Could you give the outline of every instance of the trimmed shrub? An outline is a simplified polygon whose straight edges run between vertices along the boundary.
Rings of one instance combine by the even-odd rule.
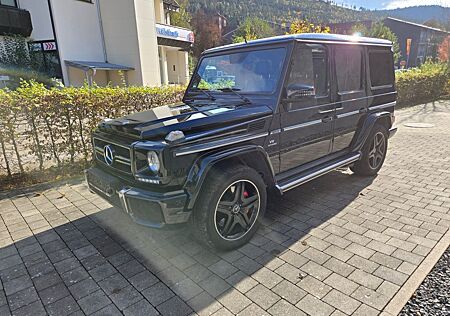
[[[396,74],[396,83],[398,94],[397,104],[400,106],[408,106],[431,101],[436,100],[444,96],[449,88],[450,80],[450,75],[448,66],[443,63],[426,62],[418,68],[414,68],[404,72],[400,72]]]
[[[0,174],[6,174],[10,176],[15,173],[22,174],[32,170],[43,170],[53,166],[61,167],[67,163],[71,164],[82,161],[88,162],[91,158],[91,150],[90,134],[100,121],[106,118],[115,118],[135,112],[145,110],[159,105],[176,103],[180,101],[184,92],[184,87],[164,87],[160,88],[144,87],[118,87],[46,88],[43,84],[32,81],[22,81],[19,87],[15,90],[0,90]]]

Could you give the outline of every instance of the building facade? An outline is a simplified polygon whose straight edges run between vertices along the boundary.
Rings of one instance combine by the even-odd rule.
[[[449,32],[424,25],[389,17],[382,21],[384,25],[388,27],[396,35],[400,50],[400,58],[397,62],[397,67],[415,67],[419,66],[429,58],[436,58],[438,54],[438,47],[446,37],[450,36]],[[371,27],[374,21],[366,20],[366,21],[335,23],[329,25],[332,33],[352,35],[354,25],[361,25],[367,28]]]
[[[25,21],[29,17],[32,30],[28,35],[24,27],[18,26],[15,30],[11,24],[18,24],[17,19],[9,19],[9,27],[2,28],[0,21],[0,35],[17,34],[28,36],[28,45],[30,54],[38,55],[43,62],[49,75],[62,79],[65,85],[81,86],[86,80],[103,86],[107,83],[154,86],[170,84],[185,84],[189,78],[188,52],[194,41],[193,33],[189,30],[170,25],[170,12],[180,8],[175,0],[0,0],[0,18],[3,10],[22,15]]]

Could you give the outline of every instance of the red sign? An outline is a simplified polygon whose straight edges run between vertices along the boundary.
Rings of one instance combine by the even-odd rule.
[[[52,51],[56,50],[56,43],[52,41],[53,42],[46,42],[42,43],[43,50],[46,51]]]

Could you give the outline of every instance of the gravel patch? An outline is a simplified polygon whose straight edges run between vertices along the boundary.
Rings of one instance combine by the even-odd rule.
[[[399,315],[403,316],[410,315],[450,315],[450,247],[449,247],[422,283],[402,310]]]

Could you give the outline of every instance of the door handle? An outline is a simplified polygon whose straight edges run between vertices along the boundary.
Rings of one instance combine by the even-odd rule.
[[[328,116],[322,119],[323,124],[324,123],[326,123],[332,121],[333,118]]]
[[[320,114],[325,114],[330,113],[335,111],[335,109],[331,109],[327,110],[321,110],[317,112]]]
[[[341,107],[334,109],[337,111],[345,109],[343,108],[345,107]]]

